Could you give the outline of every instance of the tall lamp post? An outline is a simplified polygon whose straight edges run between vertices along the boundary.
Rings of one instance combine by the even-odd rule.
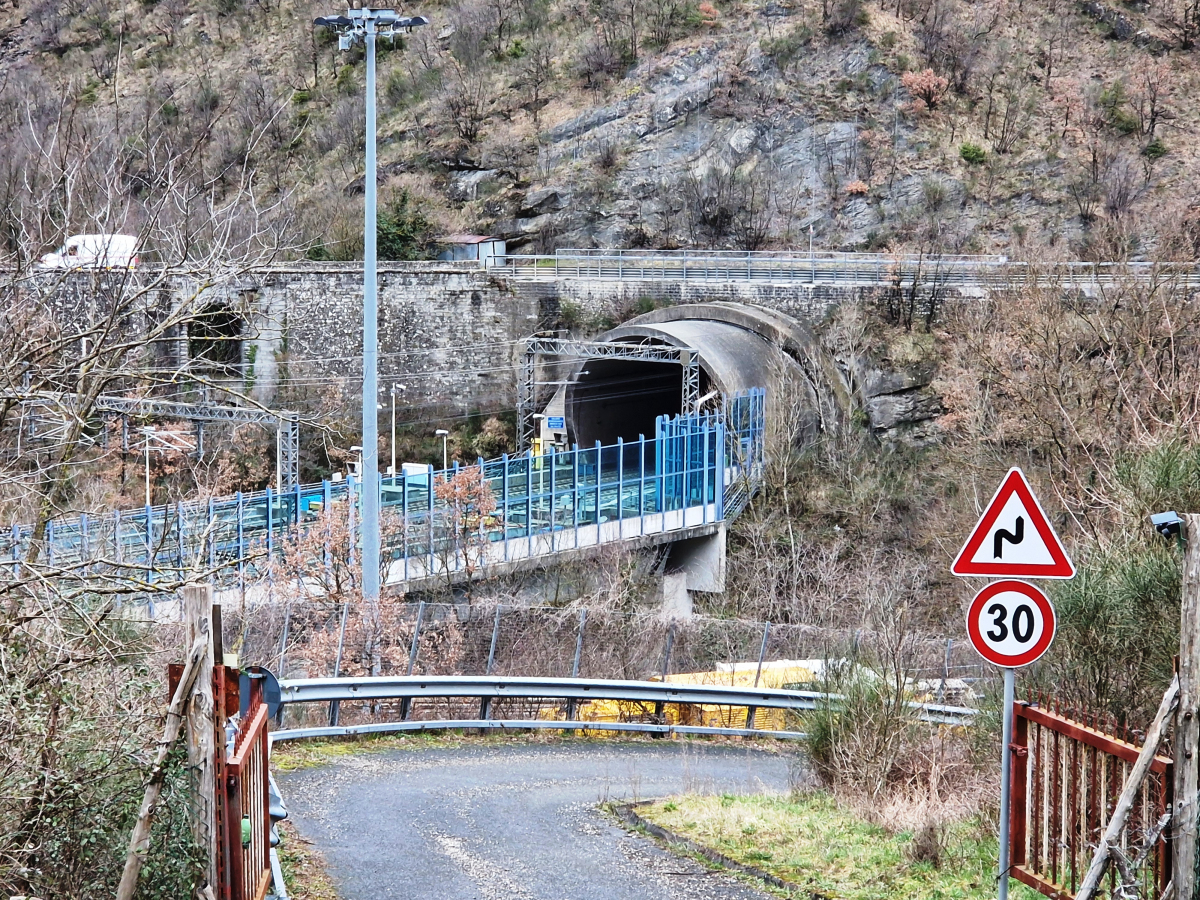
[[[378,306],[376,268],[377,188],[376,141],[376,36],[394,37],[397,31],[406,32],[429,23],[424,16],[402,17],[395,10],[362,8],[360,0],[353,0],[345,16],[319,17],[314,20],[315,26],[335,28],[339,33],[339,49],[348,50],[359,41],[365,43],[366,57],[365,175],[362,427],[363,433],[362,488],[362,580],[364,601],[371,602],[380,596],[379,560],[380,554],[380,496],[378,446],[378,385],[377,368],[378,346]]]

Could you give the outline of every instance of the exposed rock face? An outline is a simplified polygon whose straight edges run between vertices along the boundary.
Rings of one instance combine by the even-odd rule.
[[[1129,17],[1117,10],[1111,9],[1094,0],[1090,0],[1081,4],[1082,11],[1089,16],[1109,26],[1112,32],[1113,37],[1122,41],[1130,40],[1137,35],[1137,28]]]
[[[850,103],[822,103],[819,112],[801,104],[784,103],[771,93],[782,77],[776,60],[756,43],[748,47],[731,36],[697,46],[677,47],[641,62],[626,78],[630,90],[617,101],[585,111],[544,131],[537,164],[545,180],[527,185],[512,182],[492,220],[481,225],[507,239],[516,253],[551,247],[707,246],[746,249],[746,218],[757,218],[774,240],[806,245],[811,225],[816,248],[860,249],[891,230],[901,230],[924,210],[962,208],[967,191],[959,180],[942,172],[893,170],[883,184],[881,167],[863,141],[865,124]],[[875,62],[865,41],[845,45],[837,74],[856,91],[848,97],[865,109],[868,99],[893,99],[899,89],[895,75]],[[912,124],[900,121],[886,139],[898,151],[908,146]],[[872,186],[867,196],[848,196],[844,188],[857,180]],[[966,211],[954,219],[966,234],[975,223]],[[789,15],[789,6],[775,2],[765,16]],[[851,117],[829,121],[840,107]]]
[[[939,433],[936,421],[943,411],[941,400],[931,387],[937,363],[930,361],[888,370],[879,369],[869,364],[864,365],[860,373],[863,407],[867,415],[871,431],[882,440],[920,446],[935,441]]]
[[[932,335],[906,331],[884,324],[863,304],[836,309],[822,326],[822,341],[835,361],[856,409],[851,420],[885,443],[921,447],[937,441],[942,433],[937,421],[944,411],[943,403],[933,384],[938,368],[937,346]]]

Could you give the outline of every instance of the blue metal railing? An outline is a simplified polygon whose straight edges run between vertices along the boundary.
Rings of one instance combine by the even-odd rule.
[[[714,523],[730,516],[725,504],[734,497],[736,516],[760,481],[763,463],[764,390],[754,389],[729,399],[724,412],[658,418],[654,437],[540,455],[507,456],[474,464],[380,479],[385,563],[400,568],[387,578],[394,582],[644,535]],[[346,481],[299,485],[290,490],[239,493],[231,497],[51,520],[41,543],[41,561],[49,565],[99,568],[144,567],[151,581],[156,571],[194,569],[215,571],[222,582],[257,574],[300,534],[321,522],[325,512],[358,504],[361,485],[352,477]],[[0,544],[0,559],[8,559],[16,578],[33,540],[31,527],[14,525]]]

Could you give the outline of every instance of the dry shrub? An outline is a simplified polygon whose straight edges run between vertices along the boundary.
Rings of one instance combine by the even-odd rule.
[[[914,863],[930,864],[935,869],[940,868],[946,842],[945,825],[933,819],[926,821],[914,834],[913,840],[908,849],[908,855]]]
[[[902,75],[901,82],[913,97],[911,108],[913,112],[918,113],[936,108],[945,96],[949,86],[948,79],[938,75],[931,69],[926,69],[920,72],[907,72]]]

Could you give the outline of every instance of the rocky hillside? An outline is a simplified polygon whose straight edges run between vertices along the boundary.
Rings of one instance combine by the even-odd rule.
[[[382,196],[399,239],[391,255],[420,254],[428,237],[454,229],[498,233],[518,249],[541,251],[570,246],[777,248],[813,244],[819,249],[938,250],[1036,257],[1193,256],[1197,52],[1200,17],[1195,0],[1110,5],[1066,0],[754,0],[467,0],[456,5],[430,0],[430,26],[384,49],[380,63]],[[312,17],[337,9],[303,0],[0,0],[0,176],[8,250],[32,254],[93,218],[126,229],[204,218],[212,209],[160,203],[164,192],[204,193],[226,219],[238,211],[241,238],[265,234],[282,253],[349,258],[360,252],[364,69],[361,51],[341,52],[332,36],[311,26]],[[198,224],[190,247],[218,240]]]

